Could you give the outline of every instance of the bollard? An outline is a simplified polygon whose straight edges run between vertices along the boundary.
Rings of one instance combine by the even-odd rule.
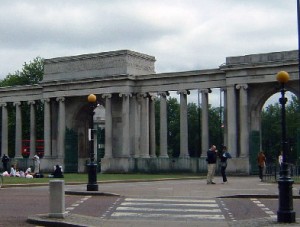
[[[51,180],[50,182],[49,180],[50,198],[49,196],[50,202],[50,211],[48,216],[52,218],[64,218],[65,216],[65,199],[64,180]]]

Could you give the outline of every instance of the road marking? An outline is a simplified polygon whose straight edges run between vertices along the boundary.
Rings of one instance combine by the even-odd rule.
[[[265,214],[272,218],[277,218],[276,214],[268,208],[262,203],[257,199],[253,198],[251,199],[250,199],[253,203],[257,205],[262,211],[264,211]]]
[[[112,218],[138,218],[149,219],[153,218],[172,219],[189,219],[198,220],[202,219],[211,220],[224,220],[225,218],[219,206],[215,200],[207,199],[208,200],[190,199],[173,199],[137,198],[126,198],[116,209],[111,215]]]
[[[122,204],[122,205],[127,206],[133,206],[131,205],[139,206],[152,205],[169,206],[179,206],[196,207],[218,207],[218,204],[210,204],[212,203],[207,204],[203,203],[204,204],[195,204],[179,203],[173,203],[175,204],[169,203],[148,203],[144,202],[140,203],[136,202],[125,202],[123,203]]]
[[[136,212],[138,213],[124,212],[117,212],[112,214],[113,217],[133,217],[152,218],[162,217],[169,218],[177,218],[175,219],[183,218],[187,219],[189,218],[194,219],[198,219],[219,220],[223,220],[225,219],[223,215],[215,215],[207,214],[209,215],[198,214],[194,215],[182,214],[173,214],[161,213],[157,214],[149,213],[142,213]]]
[[[119,207],[118,206],[117,211],[136,211],[149,212],[160,211],[177,212],[182,212],[180,213],[186,212],[203,213],[219,213],[222,211],[219,209],[182,209],[164,208],[148,208],[130,207],[125,206],[123,207]]]
[[[182,202],[193,203],[215,203],[215,200],[202,200],[186,199],[152,199],[136,198],[127,198],[124,200],[129,201],[138,201],[142,202],[140,201],[151,202],[179,202],[184,203]]]
[[[81,204],[90,198],[92,197],[90,196],[86,196],[84,197],[72,204],[70,205],[72,206],[68,207],[65,209],[67,214],[71,211],[73,210]]]

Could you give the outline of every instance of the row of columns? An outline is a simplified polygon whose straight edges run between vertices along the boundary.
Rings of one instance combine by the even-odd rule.
[[[248,84],[241,84],[227,87],[224,91],[224,104],[225,108],[224,121],[225,126],[224,141],[233,157],[248,157],[248,145],[249,140],[247,90]],[[135,137],[140,139],[140,151],[137,144],[134,150],[140,154],[134,154],[134,157],[155,157],[155,114],[153,98],[146,94],[140,94],[136,97],[141,99],[141,112],[139,121],[135,123],[136,130],[141,132]],[[188,90],[183,90],[176,93],[180,95],[180,157],[189,157],[188,148],[188,137],[187,100]],[[160,158],[168,157],[168,143],[167,139],[168,135],[167,122],[167,100],[168,92],[161,92],[157,93],[160,98]],[[119,94],[122,99],[122,120],[123,124],[122,139],[123,154],[126,158],[130,156],[130,140],[129,136],[130,112],[130,98],[134,98],[132,94]],[[209,118],[208,116],[209,102],[208,96],[211,91],[207,89],[200,90],[202,99],[201,105],[202,113],[201,125],[202,125],[201,137],[202,147],[202,156],[206,156],[206,151],[209,147]],[[111,95],[103,95],[103,98],[106,98],[106,123],[105,128],[106,132],[105,145],[105,158],[113,157],[111,144],[112,132],[111,126],[112,122],[111,115],[111,103],[110,101]],[[239,103],[236,102],[239,96]],[[240,148],[238,151],[238,143]]]
[[[230,86],[224,90],[224,98],[225,112],[228,112],[224,121],[227,128],[224,141],[233,156],[247,157],[248,153],[248,141],[249,136],[248,121],[247,84],[238,84],[240,85]],[[140,138],[140,146],[136,146],[134,150],[138,150],[139,154],[134,154],[135,157],[155,157],[155,149],[156,145],[155,136],[155,116],[154,97],[148,94],[140,94],[134,98],[139,99],[141,108],[140,121],[137,122],[135,131],[141,133],[136,135],[136,138]],[[44,157],[55,156],[59,158],[63,158],[66,124],[65,97],[59,97],[55,99],[58,103],[57,146],[57,154],[52,154],[51,143],[52,139],[51,124],[51,108],[50,99],[46,99],[42,100],[44,104]],[[128,158],[130,155],[130,101],[134,96],[130,93],[120,93],[119,95],[122,99],[122,120],[123,124],[122,139],[122,155]],[[177,91],[180,96],[180,157],[189,157],[188,148],[188,137],[187,100],[188,90]],[[164,158],[168,156],[168,143],[167,139],[168,135],[167,124],[167,100],[168,92],[159,92],[160,102],[160,157]],[[105,158],[113,158],[112,140],[112,127],[113,122],[112,115],[112,111],[111,94],[103,94],[102,96],[105,100]],[[204,157],[209,146],[208,94],[210,93],[210,89],[200,89],[202,100],[201,104],[202,112],[202,117],[201,121],[202,127],[201,137],[202,147],[202,154]],[[15,151],[16,157],[21,157],[22,136],[21,102],[15,102],[14,105],[16,109],[16,142]],[[2,111],[2,153],[7,153],[8,145],[8,126],[7,103],[0,104]],[[30,139],[31,155],[34,155],[36,138],[35,119],[35,101],[29,101],[30,109]],[[238,153],[237,138],[240,139],[240,150]],[[237,89],[239,92],[239,103],[237,104]],[[237,117],[237,106],[239,109],[239,117]],[[237,126],[239,122],[239,131]]]
[[[60,97],[55,99],[59,103],[58,114],[58,126],[57,133],[58,131],[57,143],[57,157],[60,158],[64,157],[65,131],[66,126],[65,119],[65,97]],[[52,135],[51,130],[51,114],[50,99],[43,99],[44,107],[44,157],[48,157],[53,156],[51,148]],[[21,102],[14,102],[12,106],[15,106],[16,114],[15,137],[15,158],[21,158],[22,140],[22,121]],[[36,101],[30,101],[26,102],[30,105],[30,156],[35,155],[36,147],[35,140],[36,142],[36,111],[35,107]],[[3,154],[8,154],[8,118],[7,103],[2,103],[0,104],[2,111],[2,126],[1,130],[2,134],[1,142],[1,150]]]

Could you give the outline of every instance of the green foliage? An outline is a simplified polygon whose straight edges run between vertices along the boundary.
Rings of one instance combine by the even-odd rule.
[[[282,146],[281,145],[282,132],[281,127],[281,106],[278,102],[270,105],[262,110],[261,120],[262,118],[262,148],[265,152],[268,162],[276,162],[280,151]],[[300,126],[299,120],[299,110],[300,106],[296,96],[292,96],[291,100],[286,105],[286,127],[287,137],[289,148],[288,156],[289,162],[295,163],[295,161],[297,158],[296,146],[297,138],[297,132]]]
[[[173,97],[169,97],[167,100],[168,132],[168,151],[170,157],[179,157],[180,153],[180,104],[177,99]],[[200,157],[201,153],[201,109],[194,103],[188,103],[188,149],[190,157]],[[223,129],[221,126],[221,114],[224,109],[209,107],[209,130],[211,141],[211,143],[215,144],[220,147],[223,142]],[[156,137],[158,144],[157,151],[157,155],[159,152],[159,137],[160,107],[160,102],[158,99],[155,104],[156,128]]]
[[[188,106],[188,146],[190,157],[200,157],[201,145],[200,134],[201,136],[200,129],[201,131],[200,124],[200,110],[196,104],[194,103],[189,103]]]
[[[180,104],[179,104],[177,99],[175,98],[170,97],[167,101],[167,106],[168,126],[168,150],[170,151],[169,156],[170,157],[179,157],[180,151]]]
[[[11,74],[7,75],[4,79],[0,81],[0,87],[10,86],[25,85],[36,84],[42,80],[43,79],[44,67],[44,61],[41,57],[36,57],[33,61],[28,64],[29,63],[24,63],[22,71],[17,71],[13,74]]]
[[[214,144],[216,145],[218,150],[221,150],[221,146],[223,145],[223,130],[221,118],[222,111],[222,107],[211,107],[210,105],[209,110],[209,144]]]

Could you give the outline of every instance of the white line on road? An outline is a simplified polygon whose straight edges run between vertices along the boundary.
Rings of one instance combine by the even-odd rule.
[[[158,205],[166,207],[165,206],[171,207],[172,206],[178,207],[179,206],[196,207],[218,207],[218,205],[216,204],[194,204],[178,203],[174,204],[158,203],[148,203],[144,202],[146,203],[130,202],[124,202],[120,205],[123,206],[136,206],[153,205]]]
[[[139,202],[143,201],[150,202],[148,201],[155,202],[178,202],[182,203],[186,202],[191,203],[214,203],[217,201],[213,200],[201,200],[185,199],[152,199],[136,198],[126,198],[125,201],[141,201]]]
[[[111,215],[114,217],[131,217],[150,218],[155,218],[159,217],[172,218],[183,218],[202,219],[223,220],[226,218],[222,215],[210,215],[212,214],[207,215],[199,214],[194,215],[188,214],[190,215],[180,214],[182,215],[174,214],[160,213],[160,214],[142,213],[138,213],[120,212],[116,212]]]
[[[221,213],[221,210],[219,209],[183,209],[165,208],[147,208],[129,207],[119,207],[115,210],[120,211],[132,211],[149,212],[177,212],[182,213],[186,212],[201,213]]]

